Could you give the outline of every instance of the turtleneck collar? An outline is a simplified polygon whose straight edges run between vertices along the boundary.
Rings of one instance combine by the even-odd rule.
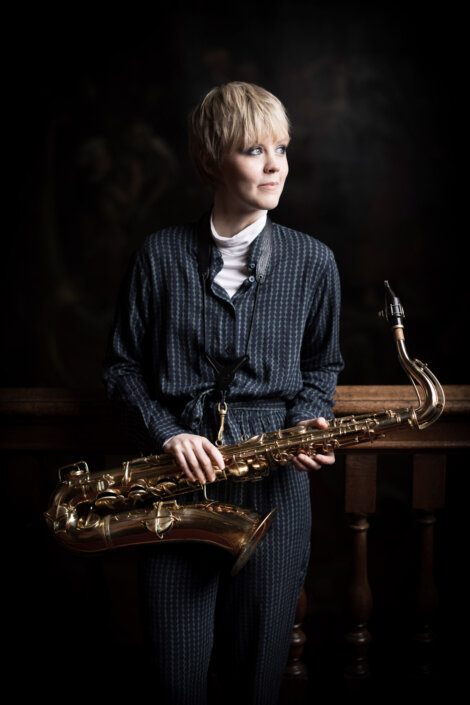
[[[211,213],[210,222],[212,237],[216,245],[227,253],[229,249],[231,253],[247,250],[249,245],[264,228],[267,220],[267,209],[258,219],[236,234],[230,237],[219,235],[214,226],[212,212]]]

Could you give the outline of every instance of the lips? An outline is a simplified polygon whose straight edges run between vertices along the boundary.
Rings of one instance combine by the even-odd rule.
[[[259,187],[268,187],[273,188],[279,186],[279,182],[269,182],[259,185]]]

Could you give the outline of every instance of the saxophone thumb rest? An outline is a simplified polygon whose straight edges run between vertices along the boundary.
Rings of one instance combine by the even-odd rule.
[[[231,572],[234,576],[245,564],[268,529],[277,509],[261,517],[252,510],[225,503],[208,500],[206,494],[202,502],[179,504],[174,497],[202,488],[199,482],[191,482],[172,455],[163,453],[125,461],[120,468],[91,473],[85,460],[59,468],[59,482],[44,517],[49,528],[59,543],[66,548],[77,553],[94,553],[131,546],[169,542],[198,542],[216,546],[236,557]],[[214,464],[215,481],[259,481],[273,468],[287,465],[298,452],[311,456],[356,444],[371,442],[394,429],[403,428],[425,429],[442,415],[446,398],[439,382],[424,362],[409,357],[405,347],[403,306],[385,280],[385,305],[380,314],[391,326],[399,360],[414,387],[418,400],[418,406],[371,414],[353,415],[330,420],[328,428],[318,429],[301,425],[262,433],[230,445],[218,446],[226,462],[223,470]]]

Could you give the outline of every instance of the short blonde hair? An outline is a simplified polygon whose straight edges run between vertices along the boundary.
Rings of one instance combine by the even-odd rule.
[[[207,93],[200,103],[191,111],[188,121],[189,152],[196,169],[205,182],[212,186],[217,185],[217,175],[223,156],[233,148],[246,148],[257,143],[266,135],[274,139],[287,137],[290,141],[291,125],[286,109],[278,98],[258,85],[237,81],[217,86]]]

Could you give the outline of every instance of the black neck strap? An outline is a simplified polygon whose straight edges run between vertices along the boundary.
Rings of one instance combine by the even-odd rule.
[[[225,396],[237,370],[249,360],[248,349],[260,287],[266,278],[273,245],[272,230],[272,222],[268,215],[265,227],[257,237],[261,238],[261,253],[257,263],[256,272],[257,284],[249,331],[247,338],[245,353],[242,357],[234,359],[229,362],[218,360],[207,352],[206,307],[206,290],[209,272],[211,250],[213,245],[210,226],[211,210],[203,214],[198,223],[198,268],[202,283],[203,301],[204,351],[205,357],[214,369],[216,377],[216,390],[220,393],[222,401],[225,401]]]

